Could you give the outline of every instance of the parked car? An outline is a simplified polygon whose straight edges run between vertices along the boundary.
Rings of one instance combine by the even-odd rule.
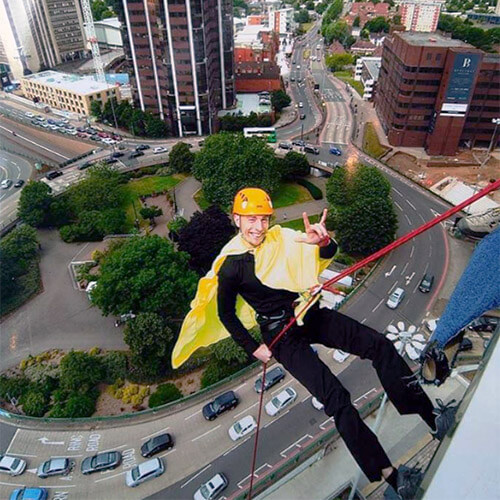
[[[162,146],[158,146],[153,149],[153,153],[156,154],[160,154],[168,152],[168,150],[167,148]]]
[[[117,451],[111,451],[109,452],[104,452],[90,457],[86,457],[82,462],[81,466],[81,470],[82,474],[87,475],[92,473],[106,470],[110,469],[114,469],[119,466],[122,460],[121,452]]]
[[[14,185],[15,188],[19,188],[23,186],[25,182],[23,179],[19,179]]]
[[[141,151],[145,150],[150,149],[150,146],[147,144],[141,144],[135,147],[136,151]]]
[[[39,125],[43,128],[49,128],[49,124],[45,122],[39,122]]]
[[[74,464],[67,458],[50,458],[44,462],[38,467],[37,474],[40,478],[45,478],[58,475],[68,475],[71,471]]]
[[[281,149],[289,150],[292,149],[292,144],[289,142],[280,142],[278,146]]]
[[[335,155],[340,156],[342,155],[342,151],[338,148],[334,146],[330,146],[329,151],[330,153]]]
[[[303,108],[303,103],[301,100],[298,104],[299,109],[300,108]]]
[[[51,125],[55,125],[56,123],[56,121],[52,119],[48,119],[47,122],[47,123]]]
[[[77,135],[77,131],[73,129],[67,129],[66,132],[68,135],[75,136]]]
[[[158,477],[164,473],[165,469],[163,462],[160,458],[155,458],[148,461],[142,463],[138,465],[127,471],[126,476],[126,482],[127,486],[131,487],[135,487],[144,482],[151,479]]]
[[[202,410],[203,416],[208,420],[213,420],[221,414],[226,411],[231,410],[238,405],[239,401],[236,395],[233,391],[229,391],[217,397],[211,402],[204,406]]]
[[[297,65],[296,68],[298,70],[300,70],[301,66],[299,65]]]
[[[109,135],[107,133],[103,132],[97,132],[97,135],[101,138],[109,138]]]
[[[1,183],[0,185],[2,189],[7,189],[11,187],[13,183],[14,182],[10,179],[4,179]]]
[[[342,363],[348,358],[350,354],[343,351],[339,349],[335,349],[333,353],[333,359],[338,362],[341,363]]]
[[[49,129],[55,131],[59,130],[59,126],[55,124],[52,124],[48,126]]]
[[[118,162],[119,161],[115,158],[111,156],[112,157],[110,157],[105,160],[105,164],[108,165],[114,164]]]
[[[41,122],[45,121],[45,118],[44,117],[40,115],[37,115],[33,118],[36,118],[34,119]]]
[[[33,113],[29,112],[25,112],[25,116],[29,118],[34,118],[35,115]]]
[[[52,171],[46,174],[46,179],[51,180],[63,175],[63,172],[58,170],[54,171]]]
[[[295,82],[295,77],[291,76],[290,79],[291,82]]]
[[[195,492],[194,496],[194,500],[213,500],[227,487],[229,483],[227,479],[223,473],[218,473],[208,481],[200,486],[200,488]]]
[[[60,119],[60,122],[64,124],[69,124],[69,120],[65,118],[61,118],[63,119]]]
[[[319,155],[320,153],[320,152],[319,148],[309,144],[305,144],[304,149],[304,151],[312,154]]]
[[[92,166],[92,162],[88,161],[81,164],[77,167],[79,171],[80,170],[84,170]]]
[[[421,293],[429,293],[432,288],[434,281],[434,276],[426,273],[423,277],[418,287]]]
[[[302,81],[302,78],[299,77],[297,80],[298,83],[302,83],[303,79]],[[299,105],[299,107],[303,107],[301,106]]]
[[[85,138],[89,136],[84,132],[77,132],[77,136],[81,138]]]
[[[296,140],[292,140],[292,145],[300,147],[304,147],[306,142],[300,139],[294,139]]]
[[[114,151],[116,152],[113,152],[111,156],[115,158],[119,158],[124,156],[124,153],[119,151]]]
[[[26,461],[19,458],[6,455],[0,456],[0,473],[7,474],[11,476],[17,476],[22,474],[26,468]]]
[[[76,128],[77,132],[86,132],[86,128],[84,127],[78,127]]]
[[[500,318],[492,316],[481,316],[473,321],[468,325],[468,329],[472,331],[483,332],[493,332],[496,328],[500,321]]]
[[[264,388],[264,391],[266,391],[283,380],[285,376],[285,371],[279,366],[274,367],[266,373]],[[255,391],[259,394],[262,390],[262,377],[259,377],[255,382],[254,387]]]
[[[28,488],[25,487],[13,490],[8,500],[47,500],[48,496],[48,491],[44,488]]]
[[[307,116],[303,113],[301,113],[299,117],[301,119],[299,120],[304,120],[306,117]]]
[[[257,426],[256,422],[253,416],[249,415],[239,420],[234,424],[230,427],[228,432],[230,437],[233,441],[237,441],[253,431]]]
[[[170,449],[174,447],[174,441],[172,435],[168,433],[164,433],[151,438],[144,443],[141,447],[141,455],[146,458],[148,458],[164,450]]]
[[[128,157],[129,159],[133,159],[142,156],[144,156],[144,153],[141,151],[133,151]]]
[[[111,138],[116,141],[121,141],[122,139],[123,138],[119,135],[117,134],[111,134]]]
[[[286,388],[265,405],[265,409],[266,413],[270,416],[275,416],[285,408],[293,403],[297,397],[297,393],[294,389],[290,388]]]
[[[399,306],[403,299],[405,295],[405,293],[404,289],[398,287],[392,292],[387,301],[386,304],[390,309],[395,309]]]
[[[31,122],[30,123],[35,126],[39,126],[41,122],[40,122],[36,120],[31,120]]]

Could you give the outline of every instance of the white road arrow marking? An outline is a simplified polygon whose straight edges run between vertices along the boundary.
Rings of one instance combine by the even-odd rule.
[[[38,439],[42,444],[53,445],[63,445],[65,444],[63,440],[63,442],[59,442],[51,441],[47,438],[45,437],[43,437]]]
[[[388,272],[385,273],[386,278],[387,277],[391,276],[392,273],[396,268],[398,266],[394,265],[393,265],[392,269]]]
[[[413,272],[410,276],[406,276],[406,285],[408,285],[411,281],[415,274],[415,272]]]

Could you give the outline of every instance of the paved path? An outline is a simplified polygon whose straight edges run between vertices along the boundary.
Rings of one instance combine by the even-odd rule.
[[[201,183],[193,177],[190,177],[185,180],[176,186],[175,191],[175,197],[178,209],[178,212],[182,212],[182,216],[186,219],[189,220],[195,212],[201,210],[193,199],[193,195],[201,188]]]

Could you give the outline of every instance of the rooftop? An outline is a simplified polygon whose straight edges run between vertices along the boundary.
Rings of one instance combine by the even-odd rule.
[[[368,71],[373,79],[377,80],[379,75],[381,64],[381,58],[376,58],[379,60],[374,60],[374,58],[369,58],[371,59],[367,59],[363,61]]]
[[[261,43],[260,37],[260,33],[264,32],[268,32],[272,31],[269,27],[262,25],[246,25],[242,30],[235,34],[234,41],[235,45],[238,44],[244,45],[254,43]]]
[[[437,33],[417,32],[409,32],[398,32],[394,34],[398,36],[408,43],[412,45],[440,47],[453,47],[474,48],[474,47],[460,40],[445,37]]]
[[[22,79],[34,81],[38,83],[50,86],[82,95],[89,94],[114,88],[114,86],[107,83],[98,82],[89,76],[83,76],[53,71],[42,71],[44,72],[37,73],[23,77]]]
[[[113,18],[109,18],[103,19],[99,21],[94,21],[95,26],[96,25],[104,25],[119,29],[121,27],[121,23],[118,18],[119,17],[111,17]]]

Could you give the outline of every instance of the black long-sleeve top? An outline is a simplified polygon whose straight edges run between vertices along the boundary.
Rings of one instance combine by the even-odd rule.
[[[292,307],[292,303],[298,298],[298,294],[286,290],[270,288],[262,283],[255,275],[255,262],[253,253],[248,252],[240,255],[227,256],[218,273],[218,290],[217,301],[219,318],[234,340],[246,351],[249,356],[260,346],[240,321],[236,314],[236,300],[238,293],[255,310],[257,314],[270,315]],[[320,257],[325,259],[334,257],[338,245],[331,239],[328,245],[320,248]]]

